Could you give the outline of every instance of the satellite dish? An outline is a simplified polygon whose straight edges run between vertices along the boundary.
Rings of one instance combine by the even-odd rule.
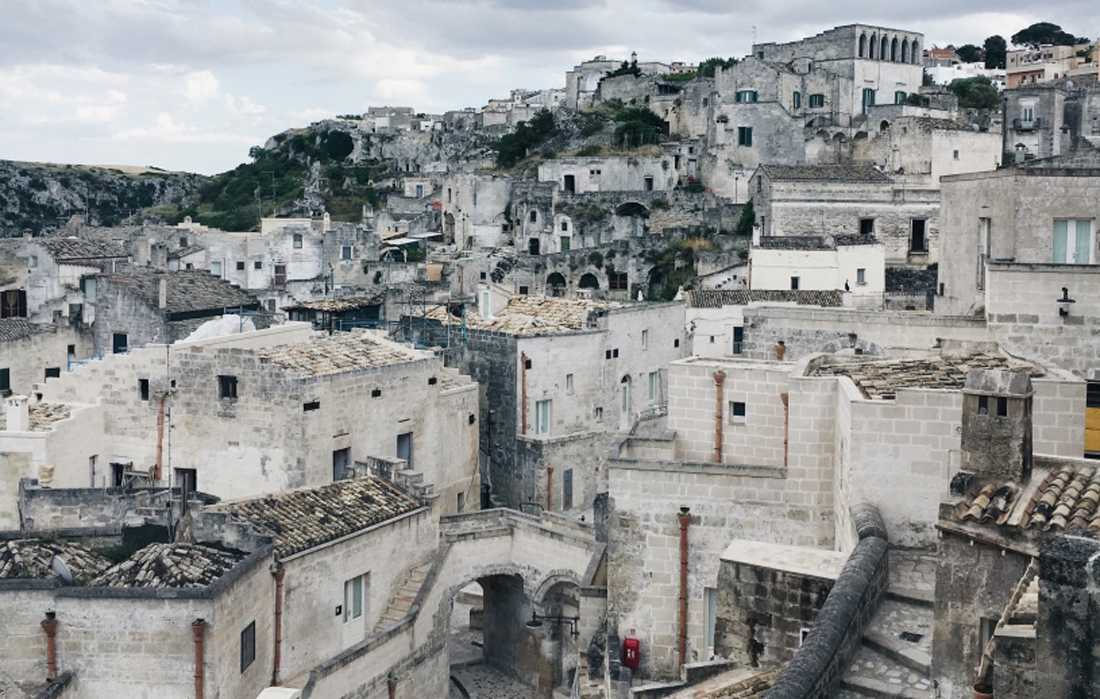
[[[60,557],[55,555],[51,560],[50,567],[56,576],[66,585],[72,585],[74,581],[72,573],[68,566]]]

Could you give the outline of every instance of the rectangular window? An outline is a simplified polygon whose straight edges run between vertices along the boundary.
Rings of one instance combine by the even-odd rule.
[[[744,424],[746,421],[746,404],[743,402],[730,402],[729,407],[730,423],[737,424]]]
[[[738,127],[738,145],[741,146],[751,147],[753,144],[753,131],[752,127],[743,127]]]
[[[928,252],[926,232],[926,219],[912,219],[911,224],[910,252],[919,253],[923,253]]]
[[[650,403],[655,403],[658,401],[660,390],[660,385],[659,372],[655,371],[648,374],[648,396]]]
[[[128,335],[125,333],[113,333],[112,340],[112,353],[119,354],[123,354],[129,352],[128,339]]]
[[[857,285],[866,285],[866,268],[857,268],[856,273],[856,281]]]
[[[618,290],[623,291],[628,290],[628,274],[625,272],[611,272],[608,274],[609,286],[609,290],[614,291]]]
[[[245,262],[243,261],[237,261],[236,264],[236,270],[239,271],[244,271],[245,269]]]
[[[574,390],[574,375],[571,373],[566,375],[565,383],[567,393],[572,394]]]
[[[653,191],[654,185],[654,180],[652,176],[646,176],[644,179],[644,191]]]
[[[875,105],[875,89],[871,88],[864,88],[862,92],[862,113],[866,114],[867,108]]]
[[[2,292],[0,299],[0,317],[4,318],[27,317],[27,312],[26,291],[22,290],[10,290]]]
[[[570,510],[573,506],[573,468],[563,469],[562,478],[562,510]]]
[[[906,92],[902,91],[895,91],[894,96],[894,104],[900,105],[905,103],[908,96]]]
[[[219,375],[218,379],[219,399],[237,400],[238,395],[238,384],[236,376],[223,375]]]
[[[53,367],[51,368],[46,368],[44,374],[46,379],[53,378],[60,378],[60,367]]]
[[[861,218],[859,221],[859,233],[862,235],[874,235],[874,218]]]
[[[594,415],[597,422],[602,422],[603,418],[603,407],[596,407],[594,410]]]
[[[150,388],[149,379],[144,379],[139,379],[139,390],[140,400],[144,401],[148,401],[150,396]]]
[[[520,285],[519,288],[519,294],[522,295],[528,295],[529,293],[529,287],[525,285]]]
[[[242,674],[254,662],[256,653],[255,625],[255,621],[251,621],[240,633],[240,667]]]
[[[341,247],[341,254],[340,256],[341,260],[347,261],[352,260],[353,256],[353,246],[345,245]]]
[[[1093,264],[1092,245],[1092,220],[1069,220],[1054,220],[1053,251],[1053,262],[1057,264]]]
[[[276,288],[281,288],[285,287],[287,278],[286,265],[284,264],[274,264],[274,284]]]
[[[465,493],[460,491],[457,495],[456,508],[456,512],[461,513],[465,511]]]
[[[758,100],[758,93],[754,90],[739,90],[735,96],[735,101],[738,103],[756,103]]]
[[[0,396],[7,397],[11,395],[10,372],[10,368],[0,369]]]
[[[986,262],[989,258],[991,239],[991,218],[979,218],[979,233],[977,251],[977,267],[976,274],[978,290],[984,290],[985,286],[986,270]]]
[[[800,277],[796,276],[792,276],[790,279],[790,290],[798,290],[800,287]]]
[[[333,475],[333,482],[345,479],[348,474],[348,468],[350,464],[350,448],[345,448],[333,451],[332,465]]]
[[[792,97],[792,109],[800,109],[802,105],[802,94],[798,91],[794,91]]]
[[[223,278],[223,266],[221,261],[212,261],[210,267],[210,273],[214,276],[219,278]]]
[[[254,265],[253,266],[254,270],[258,270],[256,271],[262,270],[263,266],[263,265],[262,261],[254,261]]]
[[[706,642],[708,651],[708,655],[712,654],[715,642],[715,633],[717,617],[717,606],[718,590],[715,588],[705,588],[706,618]]]
[[[1008,403],[1007,398],[1001,397],[997,397],[997,417],[1007,417],[1008,413]]]
[[[535,431],[536,435],[548,435],[550,432],[551,418],[552,400],[536,401],[535,422]]]
[[[648,347],[649,333],[648,329],[643,329],[641,332],[641,344],[643,349],[647,349]]]
[[[197,490],[197,470],[189,468],[174,468],[176,487],[188,493],[195,493]]]
[[[369,586],[368,574],[363,574],[347,580],[344,585],[343,618],[344,623],[363,618],[365,610],[366,593]]]
[[[560,252],[568,252],[571,248],[571,236],[560,236]]]
[[[825,103],[825,94],[811,94],[809,97],[809,108],[820,108],[824,107]]]
[[[301,249],[303,246],[303,234],[293,234],[293,249]]]
[[[537,210],[531,210],[529,214],[529,220],[532,224],[533,223],[537,222]]]
[[[412,468],[413,464],[413,447],[414,445],[412,432],[397,435],[396,448],[396,458],[406,461],[407,468]]]
[[[733,342],[732,353],[738,355],[742,353],[743,349],[743,338],[744,330],[743,326],[735,326],[733,329]]]

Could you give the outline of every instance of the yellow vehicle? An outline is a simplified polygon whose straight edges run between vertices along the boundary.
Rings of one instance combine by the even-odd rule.
[[[1085,454],[1100,459],[1100,382],[1087,384],[1086,400],[1085,445]]]

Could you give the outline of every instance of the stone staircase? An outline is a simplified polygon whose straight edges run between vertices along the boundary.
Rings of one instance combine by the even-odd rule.
[[[375,628],[373,633],[378,633],[400,621],[408,614],[415,599],[422,586],[431,567],[431,563],[428,563],[411,569],[390,602]]]
[[[842,681],[838,699],[854,699],[859,696],[874,699],[888,699],[896,697],[907,699],[934,699],[935,689],[931,676],[931,650],[933,623],[933,595],[926,591],[894,588],[889,589],[884,600],[863,637],[862,646],[855,655]]]

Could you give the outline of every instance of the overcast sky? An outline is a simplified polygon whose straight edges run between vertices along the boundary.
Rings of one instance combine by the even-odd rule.
[[[407,105],[428,113],[479,105],[514,88],[564,87],[564,71],[598,54],[624,59],[634,49],[642,60],[693,62],[713,56],[744,56],[754,41],[790,41],[841,24],[862,22],[924,32],[927,46],[981,42],[990,34],[1010,35],[1035,21],[1052,21],[1079,35],[1100,34],[1100,3],[1095,0],[1005,1],[908,0],[899,3],[865,0],[832,3],[819,0],[485,0],[472,2],[433,0],[3,0],[0,27],[0,159],[102,164],[148,165],[213,174],[246,161],[249,147],[284,129],[338,114],[364,112],[369,105]]]

